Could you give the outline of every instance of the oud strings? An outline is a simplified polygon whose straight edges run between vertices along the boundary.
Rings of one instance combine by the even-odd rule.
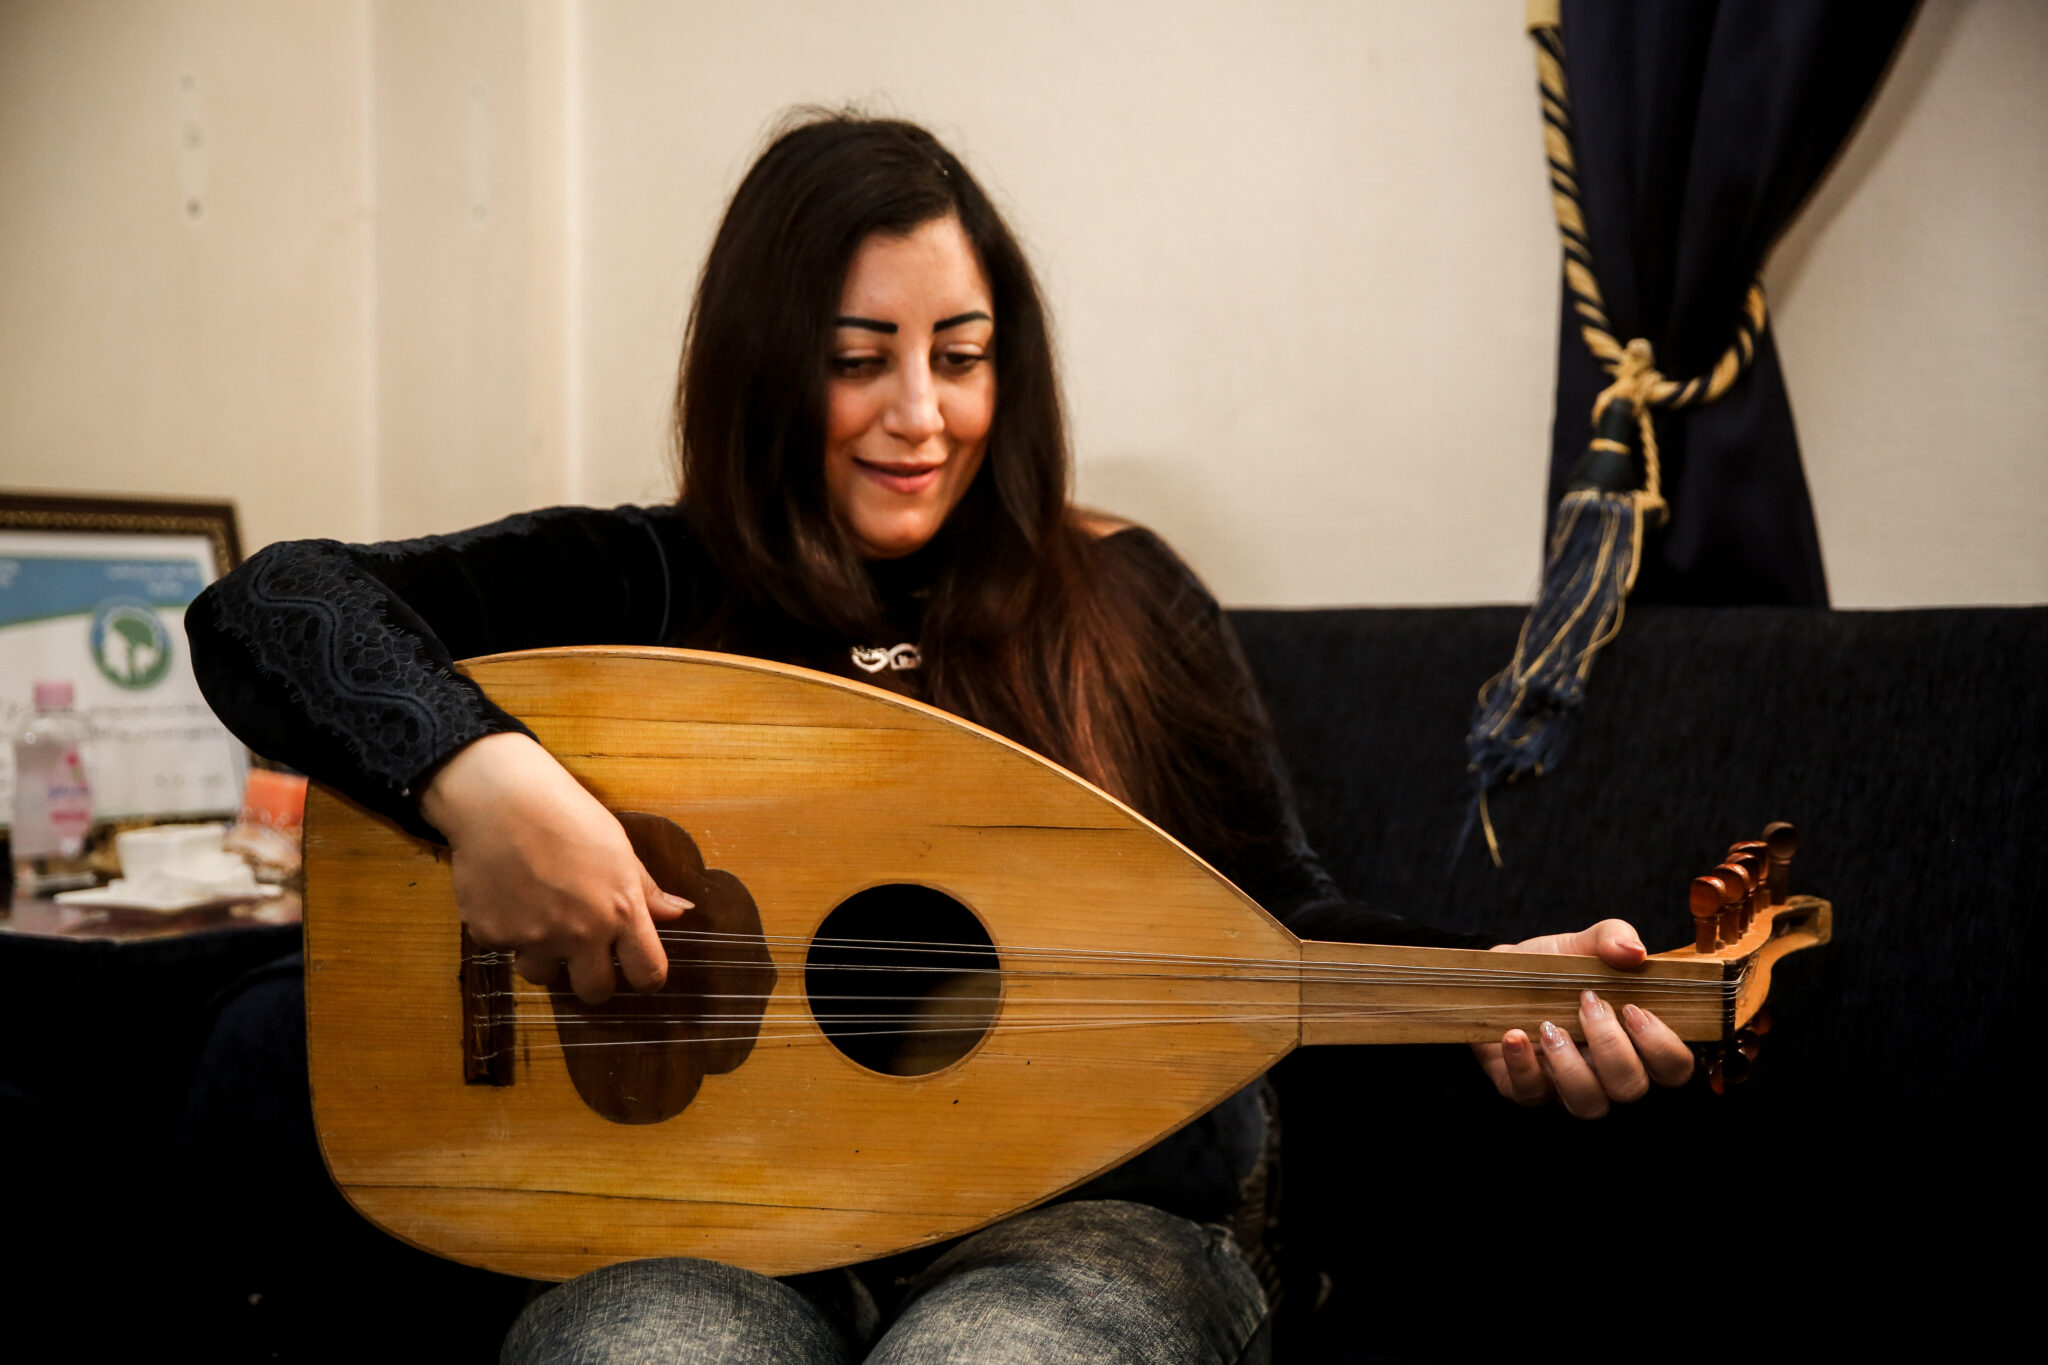
[[[537,1035],[557,1035],[538,1044],[542,1051],[728,1043],[792,1046],[856,1038],[1026,1034],[1090,1030],[1417,1018],[1474,1011],[1474,1002],[1273,1000],[1261,985],[1526,992],[1535,987],[1558,994],[1560,1007],[1581,989],[1624,990],[1633,1001],[1651,1007],[1731,1001],[1747,979],[1746,965],[1732,980],[1401,963],[1331,963],[1286,959],[1018,945],[820,937],[673,929],[657,931],[662,939],[729,953],[755,947],[766,955],[681,958],[673,967],[718,972],[776,969],[777,989],[613,997],[625,1006],[585,1006],[571,991],[533,986],[478,993],[469,997],[488,1011],[513,1006],[508,1022],[534,1048]],[[803,988],[833,971],[869,978],[897,974],[924,981],[993,979],[992,985],[1057,980],[1052,996],[1011,989],[996,995],[934,996],[930,991],[831,993]],[[649,1028],[669,1030],[661,1037],[562,1037],[564,1029],[602,1033]],[[485,966],[509,965],[514,955],[492,951],[465,959]],[[1187,995],[1184,983],[1206,984],[1214,991],[1248,987],[1246,994]],[[1073,996],[1075,984],[1122,989],[1118,994]],[[1171,993],[1161,998],[1128,994],[1155,982]],[[808,962],[819,949],[856,960]],[[867,1012],[831,1008],[847,1003],[869,1005]]]
[[[1298,958],[1264,958],[1004,945],[999,951],[988,944],[720,933],[708,931],[658,931],[667,941],[696,941],[729,947],[762,945],[810,951],[816,947],[906,958],[945,956],[960,960],[996,961],[994,968],[947,964],[937,968],[915,962],[776,962],[783,969],[931,972],[978,972],[1005,975],[1055,975],[1046,969],[1000,965],[1010,960],[1139,966],[1205,966],[1222,970],[1176,974],[1145,973],[1165,979],[1245,979],[1354,981],[1371,972],[1405,980],[1458,981],[1499,980],[1520,985],[1629,983],[1719,987],[1722,981],[1667,977],[1629,977],[1548,969],[1444,967],[1425,964],[1320,962]],[[677,965],[736,967],[763,965],[758,958],[681,959]],[[511,962],[513,953],[484,951],[463,960],[488,965]],[[1282,975],[1263,978],[1246,976],[1246,970],[1258,968],[1276,969]],[[1094,977],[1103,973],[1087,971],[1070,974]]]

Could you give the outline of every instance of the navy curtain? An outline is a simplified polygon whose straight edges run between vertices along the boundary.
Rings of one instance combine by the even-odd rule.
[[[1597,274],[1617,337],[1650,339],[1661,372],[1681,381],[1706,372],[1730,342],[1746,290],[1774,242],[1829,167],[1880,80],[1916,6],[1906,0],[1562,0],[1562,27],[1581,192]],[[1633,602],[1827,605],[1826,578],[1784,378],[1768,326],[1749,372],[1719,402],[1656,419],[1670,522],[1649,537]],[[1563,493],[1566,472],[1586,449],[1592,401],[1610,380],[1585,348],[1568,301],[1562,311],[1549,505]]]

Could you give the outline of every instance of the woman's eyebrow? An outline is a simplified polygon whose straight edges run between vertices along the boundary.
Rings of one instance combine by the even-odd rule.
[[[836,318],[836,325],[840,327],[848,327],[874,331],[886,334],[896,334],[899,329],[897,323],[855,316],[842,315]]]
[[[992,321],[990,314],[976,310],[945,318],[935,323],[933,330],[940,331],[972,321]]]

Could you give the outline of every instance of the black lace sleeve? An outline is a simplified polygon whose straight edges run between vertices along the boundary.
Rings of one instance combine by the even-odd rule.
[[[1183,654],[1208,684],[1241,708],[1257,741],[1242,751],[1208,756],[1223,778],[1214,786],[1228,804],[1228,823],[1238,836],[1230,847],[1196,850],[1301,938],[1420,946],[1489,947],[1496,939],[1418,923],[1345,897],[1309,844],[1297,813],[1292,785],[1240,645],[1217,601],[1164,541],[1148,530],[1135,527],[1114,534],[1103,543],[1106,550],[1141,559],[1147,574],[1170,583],[1168,621]]]
[[[315,540],[271,545],[207,589],[186,613],[186,625],[199,686],[222,721],[255,751],[296,767],[425,836],[439,837],[418,815],[415,794],[423,778],[462,746],[487,734],[526,729],[451,667],[455,659],[545,645],[659,643],[680,630],[705,590],[681,516],[671,509],[561,509],[526,514],[458,534],[362,546]]]

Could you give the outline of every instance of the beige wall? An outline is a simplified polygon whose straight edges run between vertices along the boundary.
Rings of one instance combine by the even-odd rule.
[[[1777,251],[1766,273],[1835,601],[1847,607],[2048,600],[2048,189],[2048,6],[2033,0],[1928,0],[1860,134]]]
[[[0,485],[236,496],[249,538],[414,535],[549,501],[663,498],[663,423],[683,311],[717,212],[778,111],[796,102],[858,103],[928,121],[985,175],[1033,252],[1056,311],[1086,498],[1157,524],[1234,603],[1448,602],[1523,598],[1535,575],[1556,304],[1555,263],[1519,0],[1038,3],[1014,6],[653,3],[649,0],[0,1]],[[2048,411],[2036,379],[2047,370],[2048,8],[2025,0],[1932,0],[1851,152],[1772,263],[1769,280],[1837,601],[1845,605],[2048,600]]]
[[[366,268],[372,237],[364,121],[367,46],[356,7],[227,3],[85,3],[0,3],[0,357],[0,485],[235,496],[257,542],[284,536],[361,535],[373,529],[371,415],[363,400],[369,356]]]

